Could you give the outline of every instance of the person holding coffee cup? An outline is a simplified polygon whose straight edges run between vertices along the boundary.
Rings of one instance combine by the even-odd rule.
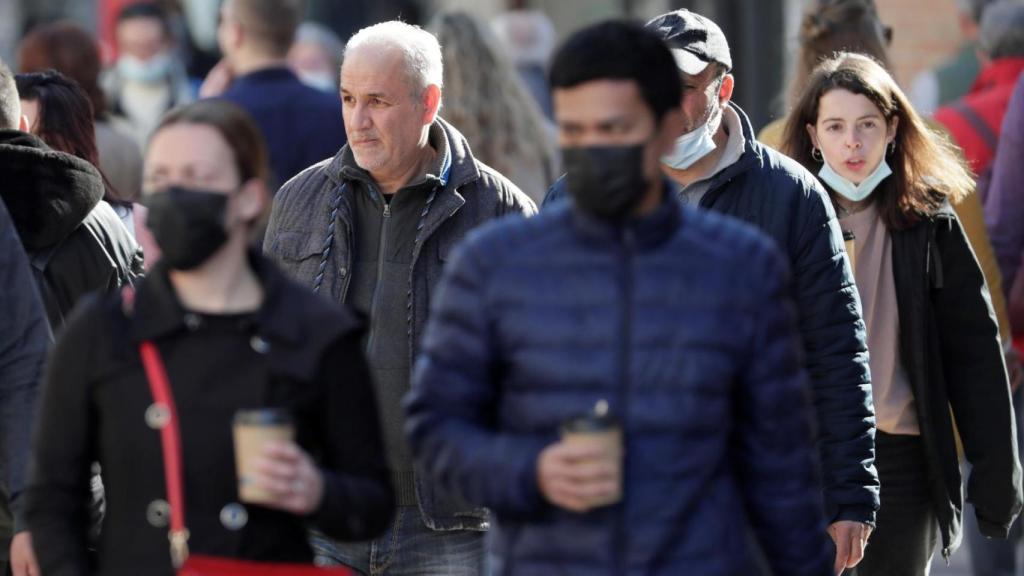
[[[660,175],[659,159],[671,150],[682,127],[682,83],[672,54],[658,35],[633,24],[612,21],[573,34],[554,58],[550,75],[571,202],[558,203],[532,219],[505,219],[471,236],[452,253],[440,282],[407,403],[409,441],[417,461],[441,487],[495,513],[491,569],[496,575],[760,574],[746,543],[755,534],[776,575],[827,576],[833,566],[811,433],[811,409],[785,260],[767,236],[736,220],[682,206]]]
[[[80,308],[58,341],[47,370],[34,444],[34,471],[27,493],[26,517],[43,574],[92,574],[87,554],[88,516],[83,509],[92,461],[100,462],[108,492],[106,516],[99,541],[96,572],[107,575],[173,574],[168,532],[175,490],[166,487],[163,435],[172,422],[177,423],[188,549],[193,554],[280,563],[312,563],[309,526],[342,540],[366,540],[387,527],[393,508],[393,493],[383,449],[375,397],[361,346],[362,323],[355,313],[339,307],[288,280],[250,244],[267,205],[266,153],[258,130],[244,112],[227,102],[204,101],[168,112],[152,137],[146,157],[144,201],[149,209],[148,223],[164,256],[137,290],[93,299]],[[153,366],[161,363],[170,400],[160,397]]]

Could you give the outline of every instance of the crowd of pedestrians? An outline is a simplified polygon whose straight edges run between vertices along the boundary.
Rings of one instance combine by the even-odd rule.
[[[1024,4],[1016,0],[971,3],[977,71],[966,89],[945,68],[920,76],[909,98],[890,72],[892,36],[872,0],[813,1],[805,11],[786,117],[758,130],[734,100],[736,70],[758,64],[737,60],[717,23],[683,8],[642,23],[613,20],[582,28],[555,49],[550,21],[539,11],[514,10],[489,25],[463,12],[440,13],[424,28],[393,19],[363,27],[344,40],[328,27],[303,21],[300,0],[224,0],[215,36],[222,58],[204,78],[191,78],[181,58],[179,24],[159,2],[127,3],[115,20],[116,60],[104,71],[96,39],[71,21],[48,22],[28,32],[19,46],[15,73],[0,61],[0,524],[10,538],[9,570],[14,576],[261,573],[444,576],[567,574],[926,576],[934,553],[947,560],[967,539],[977,575],[1013,573],[1023,495],[1018,439],[1024,282],[1016,282],[1024,252]]]

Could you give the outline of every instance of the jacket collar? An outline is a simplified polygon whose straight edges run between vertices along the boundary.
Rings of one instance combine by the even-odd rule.
[[[132,322],[132,336],[138,341],[154,339],[188,329],[195,316],[183,307],[169,280],[168,267],[161,262],[156,264],[138,289],[134,301],[134,310]],[[273,340],[294,343],[301,342],[303,333],[296,317],[288,312],[287,299],[287,280],[274,266],[257,251],[253,250],[248,253],[249,262],[264,289],[264,301],[255,314],[255,333]]]
[[[974,94],[986,91],[999,86],[1014,86],[1018,78],[1024,70],[1024,57],[1007,57],[994,60],[982,69],[971,88],[970,93]]]
[[[764,151],[763,146],[756,142],[751,121],[744,111],[736,104],[730,101],[728,105],[736,112],[745,142],[743,152],[737,161],[720,172],[712,178],[709,190],[713,190],[723,183],[746,171],[764,164]]]
[[[584,238],[606,245],[619,245],[632,240],[640,249],[650,249],[660,245],[671,237],[683,223],[681,204],[670,185],[666,180],[662,203],[650,214],[639,217],[632,217],[620,222],[613,222],[593,216],[578,209],[572,203],[570,208],[573,226]]]
[[[72,233],[104,196],[104,185],[99,172],[89,163],[72,155],[53,150],[36,136],[15,130],[0,130],[0,173],[3,183],[0,187],[0,197],[6,204],[16,228],[26,248],[32,251],[55,245]]]

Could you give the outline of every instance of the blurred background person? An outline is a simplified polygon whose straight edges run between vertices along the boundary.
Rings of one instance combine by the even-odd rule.
[[[45,72],[22,74],[16,76],[22,107],[32,133],[38,136],[53,149],[73,155],[88,162],[97,169],[103,181],[104,189],[103,202],[113,209],[130,235],[142,248],[146,259],[152,258],[154,262],[159,256],[159,252],[145,223],[146,211],[144,207],[125,199],[107,178],[100,164],[88,95],[72,80],[53,70]],[[133,266],[130,260],[121,260],[120,265],[127,267]],[[122,246],[128,250],[126,241]]]
[[[970,90],[981,69],[981,64],[978,53],[979,26],[984,8],[994,0],[956,0],[957,12],[957,23],[962,41],[956,53],[933,68],[926,69],[914,77],[908,95],[921,116],[932,116],[939,107],[957,100]]]
[[[8,575],[7,563],[13,529],[8,502],[9,494],[21,494],[29,457],[30,437],[36,396],[43,363],[51,336],[44,309],[33,281],[29,263],[20,240],[4,203],[0,199],[0,324],[3,328],[0,332],[0,441],[3,447],[0,469],[3,473],[3,481],[0,493],[0,571]],[[11,108],[16,103],[0,99],[0,108]],[[21,576],[24,572],[15,567],[14,576]]]
[[[991,186],[985,207],[986,220],[992,235],[992,242],[1001,269],[1005,277],[1013,278],[1019,275],[1024,254],[1024,74],[1018,80],[1004,119],[996,155],[993,165]],[[1015,337],[1024,336],[1024,311],[1011,306]],[[1010,284],[1004,284],[1004,289],[1010,293]]]
[[[150,207],[150,221],[165,256],[134,294],[117,293],[85,303],[57,342],[44,385],[33,456],[34,468],[27,513],[44,574],[90,574],[85,553],[87,528],[79,500],[88,480],[86,463],[97,458],[112,489],[99,545],[97,573],[114,575],[172,574],[167,522],[166,492],[159,416],[149,409],[154,401],[136,352],[143,342],[154,345],[166,368],[179,419],[190,549],[194,553],[271,562],[312,563],[306,528],[310,524],[340,539],[367,539],[382,531],[391,517],[393,495],[384,458],[372,384],[361,349],[362,323],[352,312],[335,307],[289,281],[251,246],[250,237],[268,204],[266,152],[256,127],[243,111],[226,102],[201,102],[171,111],[158,127],[147,150],[144,199]],[[264,445],[252,482],[268,493],[261,505],[240,505],[231,424],[237,410],[260,407],[283,410],[295,424],[295,440]]]
[[[991,235],[993,248],[1004,278],[1018,278],[1024,251],[1024,147],[1024,73],[1019,78],[1005,116],[992,169],[990,186],[985,205],[985,219]],[[1018,520],[1008,541],[981,538],[976,532],[968,532],[972,563],[976,576],[992,576],[1015,575],[1017,571],[1017,549],[1024,532],[1024,528]],[[1024,288],[1024,282],[1004,283],[1003,288],[1008,302],[1015,347],[1019,353],[1024,347]],[[1018,423],[1018,441],[1021,442],[1022,393],[1018,390],[1016,400]]]
[[[489,31],[475,18],[462,11],[439,14],[430,27],[442,47],[445,91],[443,105],[444,117],[464,135],[472,147],[477,158],[508,178],[539,204],[559,173],[554,144],[557,137],[553,126],[546,120],[509,61],[491,38]]]
[[[553,108],[547,76],[550,59],[555,47],[556,31],[551,19],[540,9],[527,9],[525,0],[508,0],[509,10],[498,14],[491,21],[491,27],[499,42],[504,48],[503,52],[508,55],[526,86],[548,120],[553,120]]]
[[[102,76],[102,85],[108,97],[108,106],[112,112],[127,119],[131,128],[133,137],[140,148],[145,146],[147,138],[165,112],[176,106],[188,103],[194,99],[194,94],[183,64],[178,57],[170,19],[166,11],[156,3],[140,2],[125,6],[118,15],[116,26],[116,43],[118,55],[116,64]]]
[[[75,81],[87,94],[91,103],[94,117],[95,137],[100,167],[112,186],[108,192],[115,196],[117,200],[137,201],[141,190],[142,164],[141,152],[137,144],[130,136],[130,129],[125,124],[126,120],[114,116],[107,108],[105,95],[99,84],[101,65],[99,50],[94,37],[80,26],[69,21],[60,21],[38,26],[23,38],[18,49],[18,71],[22,73],[41,72],[52,69]]]
[[[851,258],[866,321],[877,429],[875,447],[882,493],[877,525],[855,575],[925,575],[937,542],[946,561],[960,543],[963,490],[953,424],[955,418],[968,462],[972,464],[966,497],[974,503],[979,528],[986,536],[1005,538],[1021,507],[1021,473],[1010,393],[998,332],[984,277],[949,202],[970,193],[975,182],[953,147],[925,125],[887,71],[864,54],[838,53],[815,69],[786,125],[784,151],[820,177],[836,205],[842,228],[854,234]]]
[[[298,76],[301,82],[337,97],[340,68],[345,44],[328,28],[315,22],[302,22],[296,31],[295,38],[287,56],[289,66]]]
[[[31,261],[33,277],[42,298],[52,332],[58,332],[78,302],[90,293],[112,291],[136,282],[143,272],[142,251],[111,206],[103,200],[107,187],[97,167],[91,108],[87,95],[72,81],[56,73],[19,75],[16,82],[0,67],[0,98],[19,98],[16,117],[0,119],[0,146],[0,178],[5,184],[0,190],[0,196],[10,208],[12,218]],[[12,543],[11,563],[17,568],[33,562],[31,544],[20,514],[19,494],[11,492],[11,507],[14,512],[16,534]],[[95,526],[103,512],[102,484],[94,474],[92,512]]]
[[[786,110],[791,109],[802,93],[814,69],[823,61],[838,51],[855,52],[871,56],[887,69],[891,68],[888,50],[892,40],[893,30],[881,22],[874,0],[811,0],[801,20],[799,31],[799,46],[791,81],[786,94]],[[764,126],[758,134],[758,139],[768,146],[777,149],[781,146],[786,120],[784,115]]]
[[[78,300],[90,292],[114,290],[134,282],[142,275],[143,252],[108,201],[108,187],[99,171],[90,104],[87,96],[77,84],[56,72],[17,75],[15,87],[19,96],[22,115],[21,131],[7,129],[0,140],[0,174],[6,184],[0,192],[6,202],[32,261],[51,325],[55,330],[62,326]]]
[[[935,112],[935,119],[945,127],[963,150],[970,168],[979,178],[979,192],[984,203],[989,178],[988,171],[994,157],[1003,119],[1016,81],[1024,70],[1024,3],[1020,0],[1003,0],[988,5],[983,13],[978,41],[978,47],[982,68],[967,94],[952,103],[942,107]]]
[[[218,38],[224,58],[205,80],[201,92],[202,97],[219,96],[238,105],[247,111],[258,125],[267,145],[270,159],[272,190],[276,189],[304,169],[334,155],[346,142],[340,99],[336,92],[329,94],[304,84],[288,66],[287,57],[301,19],[303,4],[301,0],[225,0],[222,6]]]

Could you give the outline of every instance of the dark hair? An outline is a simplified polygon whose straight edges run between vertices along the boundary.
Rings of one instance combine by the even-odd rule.
[[[661,120],[668,111],[679,107],[682,95],[681,74],[671,53],[660,37],[638,24],[624,21],[609,21],[586,28],[575,33],[560,47],[554,56],[550,72],[550,84],[552,89],[571,88],[590,81],[607,79],[614,80],[630,80],[635,82],[657,121]]]
[[[267,181],[269,177],[268,155],[262,134],[248,113],[236,105],[227,101],[210,99],[200,101],[173,109],[166,113],[153,133],[154,135],[166,127],[182,124],[193,124],[211,127],[221,135],[230,148],[235,159],[235,165],[242,184],[254,178]]]
[[[158,3],[142,1],[127,5],[118,13],[117,24],[120,24],[128,20],[137,19],[153,19],[158,21],[165,34],[169,40],[172,36],[170,18],[167,12]]]
[[[796,71],[790,89],[790,103],[798,98],[813,70],[824,60],[841,51],[863,53],[877,60],[887,69],[891,68],[887,50],[891,41],[892,29],[882,24],[873,0],[833,0],[813,2],[801,23],[799,37],[800,47]]]
[[[786,123],[782,151],[816,174],[823,164],[812,156],[813,143],[806,127],[817,123],[820,99],[831,90],[841,89],[866,97],[880,110],[887,124],[898,118],[894,149],[888,160],[893,173],[870,198],[879,205],[879,214],[889,229],[904,229],[916,223],[920,217],[936,212],[946,198],[954,204],[973,190],[974,180],[964,161],[950,140],[929,129],[889,73],[877,62],[865,55],[843,52],[825,61],[815,69]]]
[[[262,46],[275,55],[286,55],[293,41],[303,13],[303,0],[227,0],[238,23]]]
[[[106,99],[98,81],[101,70],[101,61],[97,42],[89,32],[69,20],[39,25],[26,35],[20,43],[18,51],[18,70],[23,73],[38,72],[53,69],[77,82],[88,96],[92,106],[94,115],[98,120],[106,115]]]
[[[89,98],[76,82],[54,70],[16,75],[17,90],[22,100],[39,102],[39,113],[30,129],[52,148],[78,157],[98,167],[98,153],[95,141],[93,112]]]
[[[100,167],[98,151],[95,138],[94,115],[89,97],[75,81],[53,70],[15,75],[17,90],[22,100],[38,102],[38,115],[30,129],[51,148],[78,157],[92,164],[101,174],[105,187],[104,199],[115,205],[127,204],[107,178]]]
[[[21,115],[20,110],[20,101],[18,91],[14,77],[10,69],[9,69],[0,58],[0,129],[16,129],[19,127]]]

